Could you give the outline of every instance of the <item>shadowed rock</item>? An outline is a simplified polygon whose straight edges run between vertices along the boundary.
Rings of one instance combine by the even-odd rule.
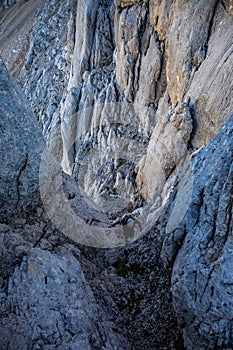
[[[10,310],[2,310],[3,314],[7,311],[4,321],[0,324],[1,340],[0,348],[3,349],[8,343],[8,348],[15,349],[56,349],[63,350],[120,349],[124,350],[131,349],[124,336],[117,334],[114,325],[106,316],[97,304],[92,292],[85,279],[78,261],[64,249],[58,255],[38,249],[32,249],[23,259],[20,267],[16,269],[9,281],[8,293],[2,299],[6,305],[11,305]]]
[[[0,56],[0,129],[1,133],[0,142],[0,161],[1,165],[0,170],[0,221],[7,222],[15,218],[25,217],[31,215],[40,203],[39,184],[39,173],[40,155],[43,149],[43,138],[37,122],[36,118],[24,98],[22,93],[8,73]]]
[[[193,177],[193,188],[190,201],[187,205],[187,212],[181,224],[168,236],[163,245],[162,255],[165,262],[171,262],[175,259],[172,275],[172,284],[173,302],[183,334],[186,350],[219,349],[232,348],[233,344],[232,324],[233,312],[232,292],[233,294],[232,255],[233,248],[232,239],[233,230],[232,211],[233,177],[233,113],[231,113],[217,135],[210,143],[192,158],[191,162]],[[172,213],[174,219],[180,214],[178,209],[176,213]],[[185,201],[185,192],[182,200]],[[172,207],[175,209],[174,201]],[[192,181],[190,176],[188,181]]]

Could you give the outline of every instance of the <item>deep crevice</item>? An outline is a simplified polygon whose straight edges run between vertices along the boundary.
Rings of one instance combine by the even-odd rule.
[[[16,179],[17,189],[17,194],[18,198],[16,204],[16,209],[20,201],[20,189],[19,191],[20,183],[20,177],[21,177],[23,173],[26,168],[28,161],[28,154],[26,154],[26,157],[20,169],[19,168],[19,172],[18,175]]]
[[[207,34],[206,42],[204,46],[204,57],[203,62],[206,58],[208,50],[209,42],[212,32],[213,25],[217,9],[218,6],[221,0],[217,0],[215,5],[214,6],[211,19],[210,18],[209,26]]]

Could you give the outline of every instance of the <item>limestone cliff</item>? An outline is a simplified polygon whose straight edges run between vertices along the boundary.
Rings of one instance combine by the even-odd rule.
[[[2,307],[4,311],[0,326],[4,335],[0,349],[15,349],[17,344],[26,349],[129,349],[220,349],[233,347],[231,293],[232,177],[233,33],[233,5],[231,0],[126,0],[37,0],[0,2],[0,48],[3,59],[0,63],[0,114],[1,142],[0,200],[2,279]],[[74,276],[79,282],[70,282],[66,274]],[[52,311],[47,321],[44,315],[49,307]],[[79,283],[77,296],[71,290]],[[38,269],[38,279],[32,270]],[[47,271],[43,259],[49,264]],[[29,319],[34,322],[31,330]]]

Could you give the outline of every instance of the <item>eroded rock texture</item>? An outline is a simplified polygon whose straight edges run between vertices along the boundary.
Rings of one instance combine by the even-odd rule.
[[[16,1],[18,0],[1,0],[0,3],[0,7],[1,5],[3,9],[9,8],[10,7],[19,1],[20,0]]]
[[[223,125],[218,134],[209,144],[193,157],[190,162],[191,172],[188,167],[183,175],[188,174],[186,181],[193,182],[187,213],[179,227],[171,233],[165,241],[163,249],[164,258],[167,262],[175,259],[172,276],[172,285],[173,301],[184,336],[186,349],[219,349],[232,347],[232,316],[233,312],[232,295],[232,273],[230,267],[232,263],[232,231],[233,223],[232,219],[233,149],[233,114],[231,114]],[[176,219],[180,211],[172,205],[171,216]],[[188,196],[188,191],[182,195]],[[179,195],[179,188],[176,195]]]
[[[120,146],[118,127],[132,125],[133,129],[128,140],[140,138],[144,148],[140,160],[135,159],[136,174],[137,190],[146,202],[156,201],[162,203],[167,190],[162,193],[162,189],[170,187],[168,179],[180,167],[190,151],[198,149],[208,142],[216,133],[219,127],[231,110],[232,104],[232,27],[231,2],[212,1],[129,1],[77,2],[73,1],[39,2],[31,7],[30,18],[36,18],[28,24],[22,21],[24,30],[30,39],[24,51],[20,50],[22,43],[8,38],[18,54],[11,53],[8,46],[4,45],[4,32],[2,36],[3,52],[9,67],[19,79],[30,102],[43,127],[44,134],[49,138],[60,123],[63,148],[63,168],[65,172],[77,177],[77,164],[81,163],[86,149],[95,148],[95,140],[98,139],[98,152],[102,155],[101,164],[111,162],[112,153],[119,157],[116,151]],[[95,193],[94,199],[99,205],[102,196],[98,186],[104,187],[105,178],[90,188],[93,177],[89,168],[85,181],[85,189],[88,194]],[[188,119],[183,131],[179,130],[178,121],[172,127],[164,125],[172,113],[174,120],[180,120],[182,112]],[[132,207],[141,206],[135,199],[135,188],[128,193]],[[96,171],[104,174],[104,167],[97,165]],[[112,106],[109,111],[109,104],[121,104],[121,110]],[[113,165],[116,174],[121,172],[117,165]],[[16,59],[13,65],[8,61],[11,56]],[[131,116],[124,117],[128,112],[129,105],[131,109]],[[186,102],[189,111],[181,110]],[[131,177],[130,172],[126,173],[123,178]],[[113,186],[117,184],[117,177],[114,177]],[[109,201],[111,193],[106,193]],[[22,8],[27,12],[25,3]]]
[[[219,131],[222,124],[232,110],[233,89],[232,82],[232,44],[233,34],[232,1],[134,0],[77,1],[73,0],[30,0],[26,2],[3,1],[0,16],[0,42],[2,57],[9,71],[21,87],[30,105],[23,100],[23,95],[8,74],[1,59],[0,64],[1,160],[0,180],[1,186],[1,231],[2,309],[1,326],[4,331],[1,347],[15,349],[18,343],[22,349],[51,349],[55,348],[106,349],[184,349],[174,314],[176,313],[186,349],[220,349],[233,347],[232,326],[231,239],[232,227],[232,113]],[[71,241],[54,228],[41,208],[37,208],[40,201],[38,189],[38,169],[43,141],[37,126],[38,120],[46,141],[64,172],[64,192],[73,214],[80,216],[87,225],[78,225],[83,235],[95,233],[101,225],[108,230],[112,225],[122,231],[124,219],[137,220],[145,229],[143,238],[133,232],[131,244],[124,248],[100,250],[76,245],[79,241],[76,229],[72,229]],[[21,219],[17,228],[7,225],[13,214],[17,218],[26,217],[27,225]],[[63,220],[64,210],[57,211],[51,206],[54,216],[70,227],[75,227]],[[117,245],[119,239],[116,233],[114,241],[108,237],[109,248]],[[28,218],[35,209],[40,212],[40,218],[34,215],[32,224]],[[56,197],[58,187],[53,186],[52,194]],[[74,275],[73,283],[69,279],[69,275]]]
[[[82,350],[91,349],[131,349],[122,335],[115,335],[114,326],[104,315],[96,303],[93,295],[85,280],[84,276],[78,261],[64,250],[58,255],[38,249],[33,249],[22,260],[21,266],[15,270],[9,281],[7,296],[2,295],[2,304],[6,306],[2,308],[2,312],[5,316],[3,325],[0,325],[1,335],[1,349],[9,348],[14,349],[78,349]]]
[[[40,155],[44,146],[42,134],[37,123],[36,118],[22,93],[14,81],[9,75],[1,57],[0,58],[0,112],[1,116],[0,123],[1,134],[0,143],[0,155],[1,159],[0,180],[0,214],[1,222],[7,222],[21,217],[24,218],[35,212],[40,203],[39,184],[39,173]]]

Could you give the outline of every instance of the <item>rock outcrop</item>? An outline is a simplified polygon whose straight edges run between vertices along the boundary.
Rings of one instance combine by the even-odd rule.
[[[129,199],[137,193],[149,204],[154,200],[163,204],[171,185],[171,179],[188,158],[190,153],[206,144],[216,133],[219,127],[231,110],[232,106],[232,27],[231,2],[214,0],[185,2],[181,1],[117,1],[109,0],[98,3],[70,0],[37,4],[29,15],[35,18],[29,45],[20,55],[25,57],[20,65],[16,62],[8,66],[19,80],[31,104],[43,127],[44,133],[48,139],[60,123],[63,148],[63,170],[77,178],[77,166],[82,160],[85,153],[90,151],[90,147],[95,149],[95,139],[98,139],[98,152],[102,155],[101,164],[109,162],[116,148],[120,147],[119,134],[115,139],[116,125],[133,126],[129,140],[140,138],[144,149],[141,153],[141,159],[136,158],[134,165],[137,170],[133,177],[127,170],[123,177],[129,178],[134,190],[127,195],[133,209],[140,206],[139,202]],[[94,193],[94,199],[101,207],[101,202],[106,196],[109,203],[112,192],[103,197],[100,190],[106,188],[105,167],[97,165],[95,170],[104,176],[90,188],[90,181],[94,181],[90,168],[87,172],[84,187],[87,194]],[[180,119],[183,112],[188,123],[182,133],[178,125],[164,125],[173,113],[173,119]],[[2,42],[6,58],[12,55]],[[181,111],[181,105],[188,102],[188,111]],[[109,104],[121,104],[121,110],[114,107],[109,108]],[[132,112],[131,118],[125,118],[128,107]],[[112,182],[111,187],[117,186],[117,177]],[[121,198],[121,194],[116,193],[115,199]],[[36,16],[34,12],[38,6],[40,8]],[[115,166],[115,172],[119,174],[119,169]],[[103,127],[108,133],[104,136]],[[21,46],[12,41],[12,45]],[[131,158],[130,154],[123,156]]]
[[[131,347],[123,336],[116,333],[114,329],[115,325],[109,320],[97,304],[84,276],[78,261],[65,250],[61,250],[59,254],[54,254],[36,248],[30,251],[22,260],[21,266],[16,269],[10,279],[7,294],[1,295],[2,311],[4,318],[3,324],[0,324],[1,340],[0,348],[21,349],[78,349],[82,350],[93,349],[130,349]]]
[[[233,78],[232,73],[233,6],[231,0],[190,1],[176,0],[67,0],[33,0],[16,2],[8,0],[0,2],[6,8],[0,15],[0,43],[3,60],[0,60],[0,127],[1,131],[0,212],[1,302],[3,313],[0,317],[3,348],[42,349],[166,349],[223,349],[233,347],[232,322],[231,240],[232,230],[232,133]],[[44,147],[42,133],[47,143],[42,164],[39,156]],[[4,66],[3,61],[22,90],[18,88]],[[40,206],[39,186],[45,207]],[[179,328],[185,340],[183,347]],[[77,226],[72,220],[78,217]],[[38,176],[41,165],[40,184]]]
[[[186,182],[192,181],[192,193],[185,192],[182,196],[190,196],[186,214],[178,228],[171,233],[164,242],[163,251],[164,260],[168,263],[174,261],[172,276],[172,284],[173,302],[183,334],[186,349],[224,349],[232,347],[232,320],[233,310],[232,295],[233,285],[231,269],[232,263],[232,236],[233,222],[232,218],[233,170],[233,114],[232,112],[221,128],[219,132],[207,146],[194,155],[190,162],[193,176],[190,176],[189,168],[183,173],[183,178],[187,172]],[[174,220],[179,216],[180,212],[173,204],[170,213]],[[180,190],[178,184],[177,197]],[[191,187],[186,183],[186,188]]]
[[[34,213],[41,202],[39,190],[39,172],[40,158],[44,145],[43,137],[36,118],[29,106],[21,91],[14,81],[9,75],[1,57],[0,58],[0,112],[1,116],[0,121],[1,136],[0,141],[0,155],[1,159],[0,180],[0,218],[1,222],[8,222],[14,219],[26,218],[30,216]]]

